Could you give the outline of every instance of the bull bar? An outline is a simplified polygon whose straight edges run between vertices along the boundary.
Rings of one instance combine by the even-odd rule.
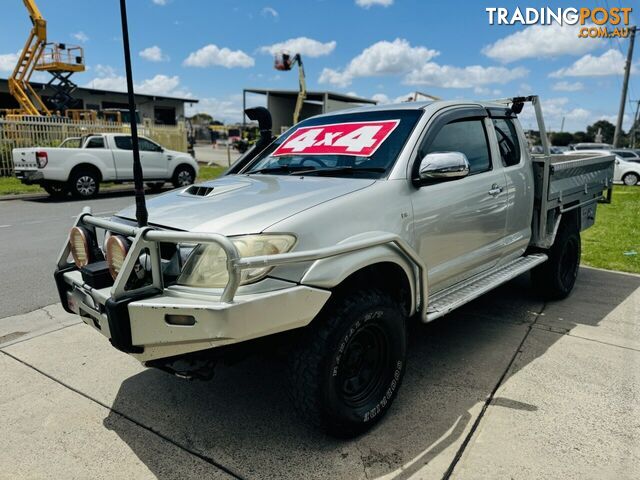
[[[123,265],[111,289],[111,295],[114,300],[119,301],[131,296],[142,297],[145,293],[156,294],[164,290],[159,243],[167,243],[218,244],[226,254],[229,279],[219,299],[220,303],[229,304],[233,302],[240,284],[242,270],[255,268],[272,267],[288,264],[316,261],[382,245],[394,245],[414,267],[417,310],[424,315],[426,302],[423,297],[426,293],[426,268],[422,260],[408,243],[398,235],[384,232],[374,232],[365,239],[311,250],[249,257],[241,257],[235,245],[227,236],[214,233],[203,233],[159,230],[152,227],[136,227],[92,215],[90,207],[85,207],[74,225],[88,227],[95,236],[95,227],[134,238]],[[125,286],[141,253],[145,248],[149,251],[151,262],[152,284],[135,290],[126,290]],[[69,269],[68,259],[71,250],[67,241],[59,256],[57,266],[59,270]]]

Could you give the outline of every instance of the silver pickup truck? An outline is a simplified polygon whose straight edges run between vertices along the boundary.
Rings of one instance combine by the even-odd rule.
[[[613,156],[531,156],[517,116],[526,101],[534,105],[544,142],[546,135],[537,96],[489,103],[454,101],[389,105],[343,111],[306,119],[266,146],[249,151],[223,178],[169,192],[149,201],[149,226],[137,227],[133,207],[107,219],[94,217],[88,208],[79,216],[60,255],[55,276],[63,306],[108,338],[113,346],[145,363],[187,378],[210,378],[215,362],[241,349],[250,350],[259,343],[280,340],[286,347],[293,404],[309,421],[335,436],[348,437],[362,433],[382,418],[396,396],[406,369],[407,321],[431,322],[524,272],[531,271],[533,286],[549,298],[561,299],[569,295],[577,278],[581,250],[580,232],[594,224],[597,202],[610,200],[614,161]]]

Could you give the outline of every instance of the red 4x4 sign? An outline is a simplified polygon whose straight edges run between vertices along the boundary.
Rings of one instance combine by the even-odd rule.
[[[292,134],[273,152],[271,156],[294,155],[349,155],[371,157],[401,121],[397,120],[384,120],[382,121],[374,121],[341,123],[299,128]]]

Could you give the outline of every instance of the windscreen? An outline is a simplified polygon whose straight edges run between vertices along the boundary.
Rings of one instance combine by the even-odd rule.
[[[347,176],[357,176],[365,178],[381,178],[388,173],[421,115],[423,110],[388,110],[326,116],[305,120],[281,136],[251,163],[242,173],[247,174]]]

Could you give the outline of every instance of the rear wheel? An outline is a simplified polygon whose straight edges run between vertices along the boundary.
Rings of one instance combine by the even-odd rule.
[[[531,276],[534,287],[547,299],[562,299],[567,297],[573,289],[578,274],[581,252],[581,241],[578,229],[574,224],[561,224],[552,247],[545,252],[549,257],[546,262],[532,270]]]
[[[639,182],[640,184],[640,176],[634,173],[628,173],[623,176],[622,180],[625,185],[629,186],[633,186],[638,185]]]
[[[361,290],[331,303],[308,330],[303,341],[291,354],[289,365],[291,396],[296,409],[313,424],[333,435],[344,438],[356,436],[368,430],[384,416],[396,396],[405,370],[406,360],[406,319],[400,306],[389,296],[377,291]]]
[[[193,184],[195,180],[195,173],[194,169],[190,166],[186,165],[180,165],[175,169],[173,177],[172,182],[175,188],[184,187]]]
[[[79,198],[93,198],[98,194],[100,185],[99,182],[100,178],[96,171],[89,169],[81,169],[83,170],[78,170],[72,173],[68,187],[74,197]]]
[[[60,199],[66,197],[68,192],[67,186],[63,183],[52,182],[48,183],[42,185],[43,189],[54,199]]]

